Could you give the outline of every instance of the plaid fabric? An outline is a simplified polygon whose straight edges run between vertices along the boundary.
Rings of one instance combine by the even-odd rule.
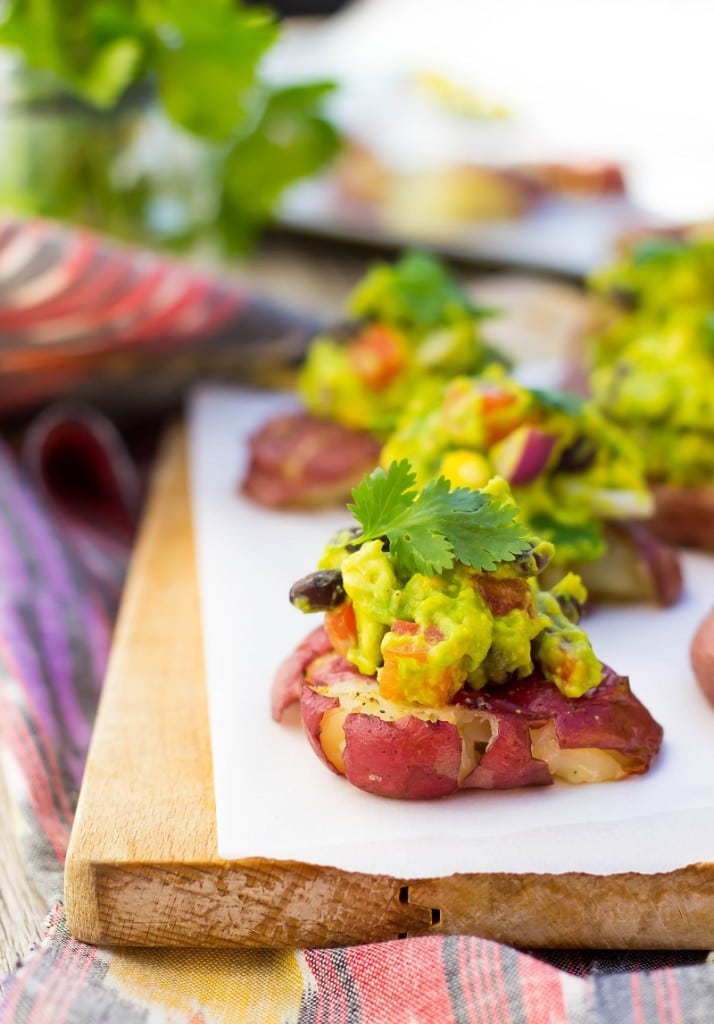
[[[626,954],[561,951],[533,955],[469,936],[415,938],[347,949],[282,951],[120,950],[99,949],[77,942],[67,932],[62,903],[62,869],[83,765],[141,497],[142,468],[112,423],[90,408],[66,405],[45,410],[26,432],[18,454],[0,441],[0,748],[14,813],[15,833],[31,884],[50,907],[44,937],[5,981],[0,1002],[0,1024],[27,1022],[222,1024],[450,1024],[709,1024],[714,1018],[714,973],[703,954],[653,953]]]

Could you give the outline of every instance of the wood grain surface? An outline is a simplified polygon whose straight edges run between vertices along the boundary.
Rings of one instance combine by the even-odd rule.
[[[254,859],[228,862],[218,857],[210,745],[183,432],[177,428],[168,435],[127,584],[81,794],[66,866],[66,898],[69,928],[79,938],[96,944],[301,947],[352,944],[437,932],[477,934],[516,946],[604,948],[711,948],[714,944],[714,865],[699,865],[656,876],[466,874],[422,880],[355,873],[293,861]]]

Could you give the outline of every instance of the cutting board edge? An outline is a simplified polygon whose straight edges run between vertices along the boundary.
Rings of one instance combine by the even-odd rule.
[[[714,947],[714,863],[702,863],[654,875],[630,873],[606,876],[570,872],[562,874],[467,873],[427,879],[401,879],[291,861],[272,861],[258,858],[239,861],[149,862],[84,861],[74,857],[67,872],[69,929],[80,940],[100,945],[305,948],[349,945],[433,934],[471,934],[510,945],[529,948],[706,949]]]

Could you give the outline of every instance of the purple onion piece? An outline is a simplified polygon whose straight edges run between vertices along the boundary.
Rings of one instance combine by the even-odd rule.
[[[492,450],[492,456],[496,471],[510,483],[516,485],[523,485],[531,482],[543,473],[547,467],[558,438],[554,435],[543,431],[537,427],[526,425],[516,429],[502,442]]]

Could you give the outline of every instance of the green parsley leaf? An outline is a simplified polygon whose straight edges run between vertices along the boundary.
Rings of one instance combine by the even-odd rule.
[[[583,397],[567,392],[549,389],[531,388],[531,392],[541,406],[561,412],[571,416],[576,416],[581,413],[586,403]]]
[[[632,252],[632,264],[637,267],[669,260],[674,257],[679,257],[686,249],[685,243],[681,240],[664,237],[654,237],[643,240],[635,245]]]
[[[709,354],[714,355],[714,312],[710,312],[703,317],[701,331],[701,336],[705,349]]]
[[[499,562],[511,561],[529,547],[528,534],[521,523],[517,522],[518,509],[489,498],[474,516],[455,516],[449,527],[449,537],[454,547],[454,554],[458,560],[478,570],[495,571]],[[452,492],[464,491],[468,496],[471,492],[462,488]]]
[[[440,261],[422,252],[409,252],[394,264],[376,264],[356,288],[350,299],[350,311],[357,317],[381,319],[408,328],[436,328],[466,316],[475,319],[493,315],[493,311],[476,306],[465,291]]]
[[[354,505],[348,505],[348,509],[362,525],[365,540],[375,539],[385,534],[395,518],[410,509],[416,495],[412,492],[417,479],[406,459],[398,462],[392,462],[386,472],[380,466],[364,478],[352,492]]]
[[[443,477],[431,482],[420,492],[414,491],[415,477],[406,459],[391,463],[386,471],[380,468],[370,473],[352,493],[354,501],[348,508],[363,527],[362,541],[366,542],[386,536],[389,540],[391,553],[402,573],[432,575],[450,569],[457,560],[479,571],[492,571],[502,561],[511,561],[529,546],[528,533],[523,525],[516,521],[517,509],[499,503],[486,493],[465,488],[450,489],[448,481]]]

